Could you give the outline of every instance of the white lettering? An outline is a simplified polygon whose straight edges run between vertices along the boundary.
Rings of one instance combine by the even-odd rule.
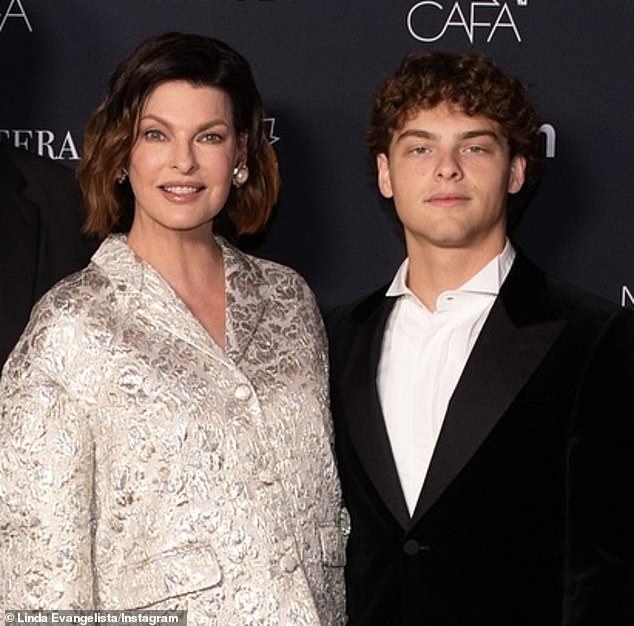
[[[14,133],[13,145],[18,148],[23,148],[28,150],[29,146],[33,133],[29,130],[15,130]]]
[[[80,158],[76,148],[70,131],[67,131],[58,154],[56,158],[61,159],[63,158],[74,161]]]
[[[53,143],[55,136],[53,132],[49,130],[35,130],[36,138],[36,150],[39,155],[46,156],[51,159],[55,159]]]
[[[521,37],[513,19],[513,17],[507,4],[504,4],[499,14],[487,39],[487,44],[491,41],[495,33],[498,28],[512,28],[513,31],[518,42],[522,41]],[[508,22],[502,22],[502,19],[505,14],[508,16]]]
[[[37,129],[33,130],[21,129],[0,129],[0,138],[4,138],[15,147],[33,151],[40,155],[53,160],[61,160],[76,161],[80,159],[80,155],[77,149],[75,141],[70,131],[66,131],[61,140],[57,139],[53,131],[46,129]]]
[[[453,26],[459,27],[463,27],[470,41],[472,41],[472,33],[467,22],[465,17],[459,4],[456,2],[450,13],[443,30],[441,36],[445,33],[448,27]],[[453,21],[454,14],[457,14],[459,18],[457,21]]]
[[[33,29],[23,6],[21,0],[10,0],[9,4],[0,22],[0,33],[2,32],[9,18],[14,18],[21,19],[26,26],[29,32],[33,32]],[[19,7],[19,11],[13,12],[15,6]]]
[[[629,290],[627,286],[623,285],[622,287],[621,300],[621,307],[634,308],[634,297],[630,290]]]
[[[275,135],[275,129],[276,117],[270,117],[268,118],[262,118],[263,124],[264,125],[266,134],[271,145],[275,144],[276,142],[280,140],[280,137]]]
[[[545,149],[545,156],[548,158],[554,158],[556,150],[556,132],[554,127],[550,124],[545,123],[540,126],[538,132],[544,134],[546,142]]]
[[[24,612],[17,612],[17,623],[47,623],[47,615],[39,613],[31,614]]]
[[[424,6],[432,6],[442,11],[444,7],[440,4],[431,0],[427,0],[415,4],[410,10],[407,16],[407,24],[410,34],[417,40],[425,42],[432,42],[437,40],[442,37],[446,30],[447,26],[446,23],[443,30],[438,35],[430,37],[426,37],[418,34],[414,29],[412,24],[412,20],[414,13]]]
[[[442,3],[432,0],[423,0],[412,6],[407,15],[407,28],[413,38],[425,42],[434,42],[442,38],[450,27],[463,29],[470,43],[474,43],[476,30],[488,30],[487,43],[491,41],[499,29],[512,29],[517,41],[522,41],[519,31],[507,2],[501,5],[499,0],[492,0],[485,2],[471,2],[467,18],[459,2],[455,1],[448,10],[447,18],[439,32],[424,32],[433,18],[432,11],[438,18],[438,13],[446,10]],[[497,10],[497,17],[493,22],[483,19],[482,10]]]
[[[474,39],[475,27],[487,27],[492,24],[489,22],[477,22],[475,17],[476,7],[481,6],[499,6],[498,2],[494,1],[495,2],[473,2],[470,7],[470,17],[471,27],[468,33],[470,42],[473,43]],[[490,40],[491,34],[490,34],[487,42]]]

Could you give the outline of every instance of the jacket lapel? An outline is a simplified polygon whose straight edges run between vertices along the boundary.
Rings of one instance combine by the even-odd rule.
[[[427,512],[463,468],[487,437],[541,362],[563,329],[565,324],[549,306],[544,274],[519,254],[505,282],[474,347],[450,402],[424,485],[412,519],[413,525]]]
[[[363,315],[359,316],[359,325],[347,362],[347,369],[343,377],[346,396],[345,400],[348,410],[344,411],[352,444],[368,476],[385,504],[401,525],[405,527],[410,519],[398,476],[379,400],[376,382],[377,369],[381,353],[382,339],[386,323],[394,304],[394,299],[385,297],[383,290],[365,302]]]
[[[249,257],[238,250],[221,238],[216,238],[222,249],[225,268],[226,294],[226,342],[225,351],[227,356],[236,364],[240,362],[255,333],[266,310],[270,299],[269,287],[261,270]]]
[[[176,336],[215,359],[225,361],[228,357],[234,364],[239,362],[252,339],[267,306],[269,296],[267,284],[259,268],[250,259],[221,238],[216,239],[222,249],[225,275],[226,307],[226,336],[224,352],[210,337],[207,332],[169,285],[152,266],[142,260],[129,248],[124,235],[110,235],[93,256],[93,262],[103,270],[118,288],[115,292],[121,304],[152,325],[163,327],[167,333]]]

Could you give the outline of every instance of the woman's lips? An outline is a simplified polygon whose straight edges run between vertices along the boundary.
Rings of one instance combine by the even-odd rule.
[[[180,184],[167,184],[165,185],[160,185],[159,189],[172,200],[177,201],[185,201],[190,199],[198,194],[204,189],[204,185]]]

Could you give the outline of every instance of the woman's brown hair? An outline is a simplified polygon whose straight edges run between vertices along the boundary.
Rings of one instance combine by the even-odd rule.
[[[112,232],[128,230],[132,222],[134,198],[129,182],[118,183],[120,176],[127,164],[132,147],[136,139],[139,115],[148,97],[157,86],[168,81],[186,81],[194,85],[218,88],[227,93],[230,99],[236,133],[247,135],[247,162],[250,177],[242,187],[232,189],[223,212],[238,235],[254,234],[264,227],[276,202],[280,183],[276,157],[264,131],[262,103],[248,63],[240,54],[219,40],[195,34],[169,33],[144,41],[118,66],[111,78],[103,99],[88,121],[84,136],[84,149],[78,172],[87,212],[85,231],[103,237]]]

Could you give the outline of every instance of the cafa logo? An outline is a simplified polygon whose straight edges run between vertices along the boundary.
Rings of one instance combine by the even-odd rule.
[[[62,136],[56,136],[53,131],[46,129],[0,129],[0,141],[5,141],[18,148],[22,148],[36,153],[44,157],[55,160],[79,161],[80,157],[76,147],[76,143],[70,131],[66,131]]]
[[[478,33],[489,43],[497,35],[502,32],[510,33],[518,42],[522,41],[513,13],[510,7],[513,3],[502,2],[498,0],[463,2],[456,1],[452,3],[448,0],[443,3],[432,0],[425,0],[416,3],[410,10],[407,16],[407,27],[412,37],[423,42],[435,42],[441,39],[450,28],[463,30],[470,43],[474,43]],[[515,0],[516,6],[525,8],[528,4],[528,0]]]
[[[29,32],[33,32],[33,29],[27,15],[21,0],[9,0],[3,13],[1,10],[5,0],[0,0],[0,33],[11,24],[19,24],[25,26]]]

